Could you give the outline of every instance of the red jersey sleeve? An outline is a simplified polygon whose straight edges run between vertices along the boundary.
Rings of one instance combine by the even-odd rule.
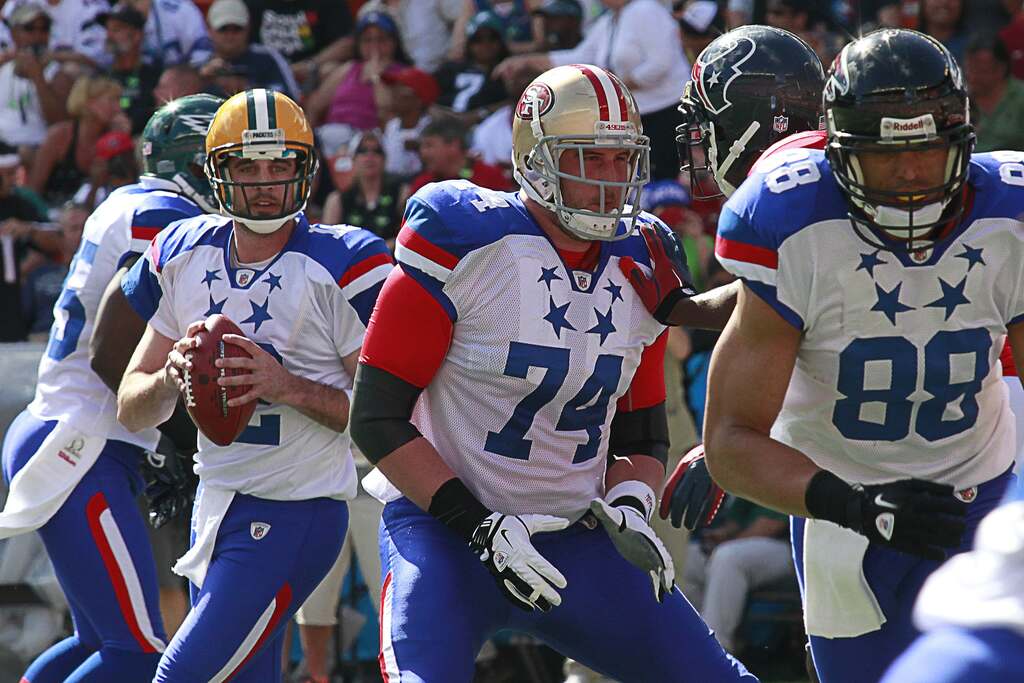
[[[426,387],[437,372],[447,353],[453,334],[452,320],[439,302],[418,282],[400,267],[394,268],[384,283],[369,321],[359,361],[388,372],[420,388]]]
[[[618,399],[617,410],[621,412],[629,412],[654,406],[665,401],[666,395],[664,376],[664,361],[667,344],[667,330],[658,337],[656,341],[645,349],[641,356],[641,360],[631,382],[629,389]]]

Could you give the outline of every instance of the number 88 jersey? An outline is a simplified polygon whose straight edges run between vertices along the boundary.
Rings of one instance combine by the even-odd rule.
[[[877,483],[911,476],[966,488],[994,478],[1009,468],[1014,456],[1014,427],[998,360],[1008,325],[1024,320],[1023,235],[1018,217],[1024,210],[1024,156],[1012,152],[974,155],[969,174],[972,200],[959,225],[933,248],[917,252],[879,250],[860,238],[849,221],[846,204],[822,151],[793,149],[763,160],[723,209],[715,251],[720,262],[802,334],[795,370],[771,436],[802,451],[819,465],[850,481]]]

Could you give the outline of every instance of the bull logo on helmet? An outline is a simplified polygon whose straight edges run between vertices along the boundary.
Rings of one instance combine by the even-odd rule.
[[[726,43],[720,47],[714,46],[700,55],[693,67],[692,77],[696,91],[706,109],[713,114],[719,114],[733,105],[727,95],[732,82],[744,73],[740,67],[755,54],[756,43],[750,37],[741,37],[735,41]]]

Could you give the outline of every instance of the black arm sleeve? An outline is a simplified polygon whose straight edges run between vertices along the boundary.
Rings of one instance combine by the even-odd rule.
[[[354,390],[350,410],[349,427],[352,440],[369,461],[375,464],[398,448],[421,435],[410,419],[421,389],[384,370],[360,363],[354,381]]]
[[[662,402],[653,406],[628,412],[617,412],[611,423],[608,456],[626,456],[638,454],[654,457],[664,465],[667,461],[669,443],[667,418],[665,403]]]

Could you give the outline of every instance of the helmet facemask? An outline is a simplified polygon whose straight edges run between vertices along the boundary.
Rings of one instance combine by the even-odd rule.
[[[849,215],[857,234],[871,245],[884,250],[903,250],[918,252],[932,247],[942,237],[936,233],[959,218],[964,211],[964,195],[974,137],[973,130],[967,119],[942,131],[936,125],[935,118],[931,113],[905,118],[880,117],[881,135],[860,135],[838,130],[834,120],[834,110],[830,110],[827,154],[837,181],[846,196],[851,209]],[[870,187],[865,178],[860,155],[865,153],[896,154],[903,152],[920,152],[938,149],[947,150],[942,183],[933,187],[914,189],[910,191],[886,190]]]
[[[715,128],[702,107],[691,98],[692,80],[687,84],[678,110],[684,122],[677,126],[675,139],[680,163],[680,171],[689,177],[692,198],[699,201],[713,199],[724,196],[723,190],[717,179],[714,165],[715,149]]]
[[[310,145],[284,140],[281,135],[262,143],[244,140],[239,144],[226,145],[211,152],[206,163],[206,173],[217,197],[221,211],[256,233],[269,234],[279,229],[304,209],[310,193],[313,179],[319,168],[318,156]],[[273,181],[245,182],[231,179],[227,160],[238,157],[256,160],[294,159],[297,163],[294,177],[285,180]],[[285,186],[278,211],[269,216],[257,214],[252,205],[258,194],[257,188],[270,188]]]
[[[539,119],[531,121],[537,141],[525,160],[526,174],[515,173],[516,178],[528,196],[556,214],[560,226],[575,237],[584,240],[614,241],[629,236],[641,211],[639,199],[643,186],[650,181],[650,142],[647,136],[636,134],[634,123],[628,122],[619,124],[598,122],[598,134],[565,136],[543,135]],[[631,152],[624,181],[602,180],[587,178],[583,155],[587,150],[625,149]],[[597,186],[599,190],[599,205],[596,210],[570,206],[565,202],[562,181],[568,181]],[[573,173],[561,170],[559,161],[567,151],[578,158],[578,173]],[[625,230],[619,231],[619,223],[626,220]],[[614,126],[622,131],[608,132]]]

